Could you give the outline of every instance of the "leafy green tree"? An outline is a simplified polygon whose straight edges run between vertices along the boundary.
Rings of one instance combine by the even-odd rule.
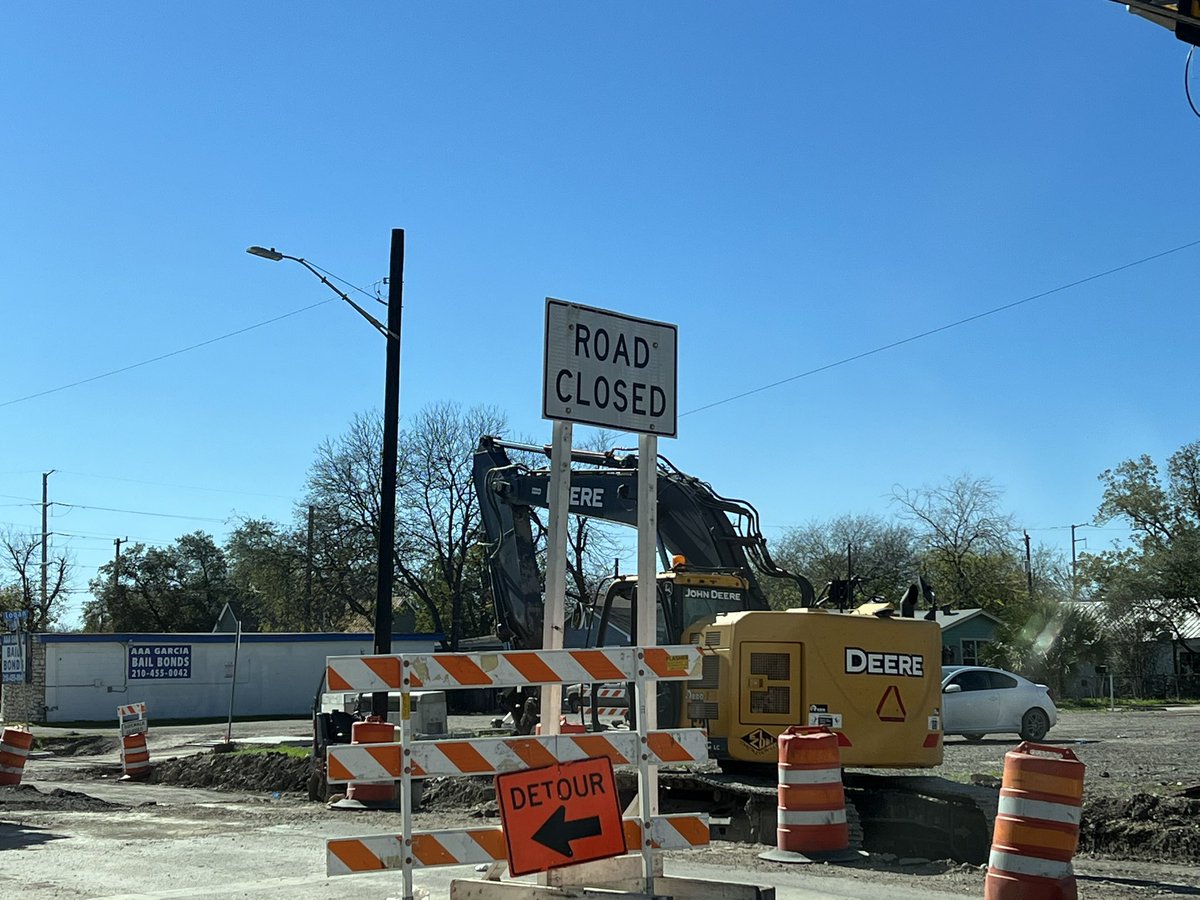
[[[813,522],[805,526],[786,531],[780,539],[772,544],[772,555],[781,567],[807,576],[818,591],[836,579],[846,579],[852,574],[856,580],[855,603],[878,597],[898,602],[908,584],[912,583],[918,573],[915,535],[911,528],[870,515],[845,515],[826,522]],[[774,594],[784,586],[775,579],[761,579],[774,606]],[[847,570],[852,561],[853,573]]]
[[[923,573],[938,589],[940,599],[962,608],[981,607],[1003,618],[1011,618],[1029,598],[1023,561],[1012,539],[1015,529],[1012,516],[1000,509],[1001,491],[988,479],[962,474],[938,486],[896,491],[892,498],[914,529]]]
[[[995,640],[983,649],[984,659],[991,664],[1019,672],[1036,681],[1046,684],[1061,696],[1069,674],[1082,662],[1104,662],[1109,652],[1102,618],[1081,604],[1061,602],[1061,597],[1043,596],[1030,602],[1026,614],[1018,620],[1012,618],[1002,626]]]
[[[263,520],[246,520],[232,532],[226,542],[224,550],[228,563],[229,579],[239,597],[243,598],[238,614],[243,620],[243,628],[250,628],[251,621],[260,631],[282,631],[301,632],[314,630],[319,619],[313,594],[309,588],[307,561],[304,546],[295,532],[277,524]]]
[[[198,530],[165,547],[147,547],[140,543],[134,544],[122,556],[114,579],[115,561],[102,566],[89,586],[94,599],[84,605],[84,622],[86,631],[179,632],[211,630],[225,604],[239,601],[239,595],[230,576],[225,555],[208,534]]]
[[[1125,461],[1098,476],[1106,487],[1096,518],[1097,525],[1119,520],[1130,528],[1129,545],[1084,556],[1081,569],[1096,598],[1110,603],[1116,616],[1133,616],[1155,621],[1178,638],[1186,617],[1200,614],[1200,441],[1183,445],[1168,458],[1165,478],[1149,455]]]

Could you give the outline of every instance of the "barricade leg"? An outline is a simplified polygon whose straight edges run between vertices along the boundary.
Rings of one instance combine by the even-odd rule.
[[[33,737],[31,732],[15,728],[5,728],[0,736],[0,785],[20,785],[27,757],[32,745]]]
[[[1025,742],[1006,754],[999,805],[985,885],[984,900],[1075,900],[1078,894],[1071,861],[1077,848],[1085,765],[1068,749]]]
[[[858,861],[867,854],[850,849],[837,737],[830,729],[794,726],[779,735],[779,764],[777,849],[760,854],[761,859],[793,863]]]
[[[123,772],[122,781],[146,779],[150,772],[150,761],[145,732],[122,736],[122,760]]]

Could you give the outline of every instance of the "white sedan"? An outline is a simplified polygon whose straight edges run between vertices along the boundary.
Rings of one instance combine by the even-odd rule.
[[[1047,686],[1034,683],[1018,675],[995,668],[972,666],[944,666],[942,688],[943,733],[961,735],[976,742],[989,733],[1016,733],[1025,741],[1041,741],[1056,722],[1057,710]]]

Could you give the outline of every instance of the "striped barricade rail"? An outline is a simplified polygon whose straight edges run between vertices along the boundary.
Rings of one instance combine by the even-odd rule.
[[[335,876],[404,868],[406,862],[413,869],[443,866],[500,862],[506,859],[505,838],[501,827],[487,827],[412,833],[411,855],[405,854],[403,835],[388,834],[327,840],[327,875]],[[706,845],[709,839],[708,816],[702,813],[652,817],[647,834],[643,833],[641,819],[625,818],[623,825],[627,851],[638,852],[646,845],[656,850],[683,849]]]
[[[482,654],[457,654],[445,653],[327,657],[327,680],[330,691],[363,692],[410,689],[498,688],[585,682],[648,680],[685,680],[699,677],[703,649],[696,644],[659,647],[635,648],[629,647],[582,650],[510,651]]]
[[[410,747],[411,775],[415,777],[454,775],[487,775],[591,758],[606,757],[615,765],[633,766],[639,762],[641,741],[637,732],[606,732],[590,734],[518,737],[481,740],[414,741]],[[349,781],[376,781],[402,778],[403,745],[398,742],[354,745],[330,745],[327,750],[328,781],[335,783]],[[702,762],[707,760],[707,736],[703,729],[688,728],[648,732],[646,745],[647,763],[656,766]]]
[[[621,683],[634,685],[630,701],[645,711],[647,685],[660,680],[686,680],[700,677],[703,657],[712,651],[698,645],[659,646],[457,654],[443,653],[327,657],[326,676],[329,690],[344,692],[398,691],[402,694],[399,742],[328,746],[326,773],[330,782],[399,781],[401,833],[327,841],[327,870],[330,876],[399,868],[403,873],[403,900],[413,898],[413,869],[430,866],[507,861],[513,866],[512,821],[493,828],[419,832],[412,830],[412,779],[440,775],[490,775],[498,779],[517,777],[520,772],[575,766],[598,760],[637,767],[641,817],[623,821],[625,848],[641,854],[644,880],[652,881],[654,851],[707,844],[709,833],[706,815],[658,816],[649,791],[652,770],[660,764],[707,761],[707,739],[702,729],[648,730],[645,715],[638,716],[636,731],[446,741],[413,741],[410,693],[419,689],[507,688],[584,683]],[[563,853],[545,843],[553,853],[532,865],[551,867],[571,864],[572,852]],[[619,848],[623,836],[610,834]],[[620,821],[619,810],[613,807],[614,821]],[[565,815],[564,804],[554,814]]]
[[[119,729],[122,736],[148,732],[147,705],[143,702],[118,706],[117,713]]]

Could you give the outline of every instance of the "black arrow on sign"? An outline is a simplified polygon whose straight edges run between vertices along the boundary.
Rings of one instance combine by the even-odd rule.
[[[600,835],[602,831],[600,817],[596,816],[571,820],[566,820],[566,806],[559,806],[533,835],[534,841],[563,856],[572,857],[573,853],[569,843],[575,840]]]

